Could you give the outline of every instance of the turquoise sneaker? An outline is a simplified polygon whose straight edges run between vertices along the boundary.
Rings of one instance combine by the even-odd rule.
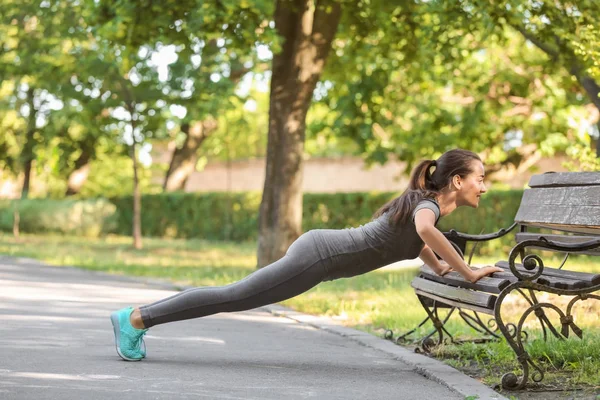
[[[111,315],[111,320],[114,331],[116,348],[118,355],[123,359],[129,361],[138,361],[142,359],[146,356],[145,345],[143,338],[148,329],[137,329],[132,326],[130,322],[130,316],[133,311],[133,307],[129,307],[113,312]],[[144,349],[140,348],[143,344]]]

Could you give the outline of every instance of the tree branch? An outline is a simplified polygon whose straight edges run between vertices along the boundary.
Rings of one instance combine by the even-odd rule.
[[[542,41],[529,32],[523,27],[519,25],[515,24],[509,22],[510,26],[517,30],[519,32],[528,40],[540,49],[550,56],[553,61],[557,60],[559,55],[558,51],[552,48],[547,44]]]

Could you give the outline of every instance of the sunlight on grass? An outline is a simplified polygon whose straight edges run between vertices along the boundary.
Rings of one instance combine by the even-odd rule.
[[[147,238],[143,239],[144,249],[136,251],[131,245],[131,239],[127,237],[109,236],[103,240],[76,237],[23,235],[18,242],[10,235],[0,235],[0,254],[39,259],[53,265],[70,265],[98,271],[118,274],[168,279],[179,285],[223,285],[240,279],[254,270],[256,265],[255,246],[250,243],[222,243],[199,240],[174,240]]]

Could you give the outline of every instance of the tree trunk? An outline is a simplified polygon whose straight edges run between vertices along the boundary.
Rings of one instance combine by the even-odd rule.
[[[19,239],[20,233],[20,215],[17,202],[16,199],[13,204],[13,235],[15,239]]]
[[[175,149],[163,185],[163,190],[168,192],[178,190],[183,190],[189,177],[195,170],[198,157],[196,152],[202,143],[217,127],[217,122],[211,119],[199,122],[195,122],[191,127],[189,124],[182,124],[181,129],[186,136],[183,146]]]
[[[133,114],[131,114],[132,120],[131,122],[133,142],[131,146],[131,153],[130,155],[133,162],[133,175],[134,180],[133,191],[133,218],[132,225],[133,243],[135,249],[142,249],[141,215],[141,197],[139,185],[137,154],[137,145],[135,137],[135,130],[136,126]]]
[[[260,207],[257,260],[260,268],[282,257],[290,245],[301,233],[302,201],[303,156],[305,133],[305,120],[315,87],[322,73],[332,41],[335,36],[341,14],[340,4],[330,0],[277,0],[274,19],[277,30],[283,40],[281,53],[274,54],[271,83],[267,156],[264,190]]]
[[[593,78],[579,73],[575,75],[580,83],[583,87],[593,103],[600,112],[600,87]],[[596,156],[600,159],[600,138],[598,138],[595,143],[596,151]],[[600,133],[600,121],[598,121],[597,126]],[[579,72],[579,69],[575,71]]]
[[[82,152],[78,158],[75,162],[75,169],[70,174],[68,178],[68,184],[66,194],[66,196],[71,196],[79,193],[82,187],[85,183],[89,175],[90,169],[90,165],[91,153],[85,149],[82,149]]]
[[[582,74],[580,68],[574,69],[572,71],[588,95],[588,96],[599,111],[600,111],[600,87],[593,78]],[[600,146],[597,144],[600,143],[600,137],[596,143],[596,156],[600,159]],[[597,124],[600,133],[600,120]]]
[[[599,136],[595,141],[596,154],[597,158],[600,158],[600,119],[597,123],[597,127],[599,135]]]
[[[35,149],[35,137],[37,113],[34,102],[34,89],[30,87],[27,92],[27,102],[30,108],[27,127],[25,142],[22,153],[23,167],[24,179],[21,194],[21,199],[27,199],[30,190],[32,169],[34,159],[35,159],[34,153]]]

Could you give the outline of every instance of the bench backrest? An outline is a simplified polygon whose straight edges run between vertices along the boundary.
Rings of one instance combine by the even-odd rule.
[[[545,228],[561,231],[577,233],[592,236],[600,236],[600,172],[569,172],[565,173],[550,173],[532,176],[529,183],[530,188],[525,190],[520,206],[515,219],[521,226],[527,226]]]

